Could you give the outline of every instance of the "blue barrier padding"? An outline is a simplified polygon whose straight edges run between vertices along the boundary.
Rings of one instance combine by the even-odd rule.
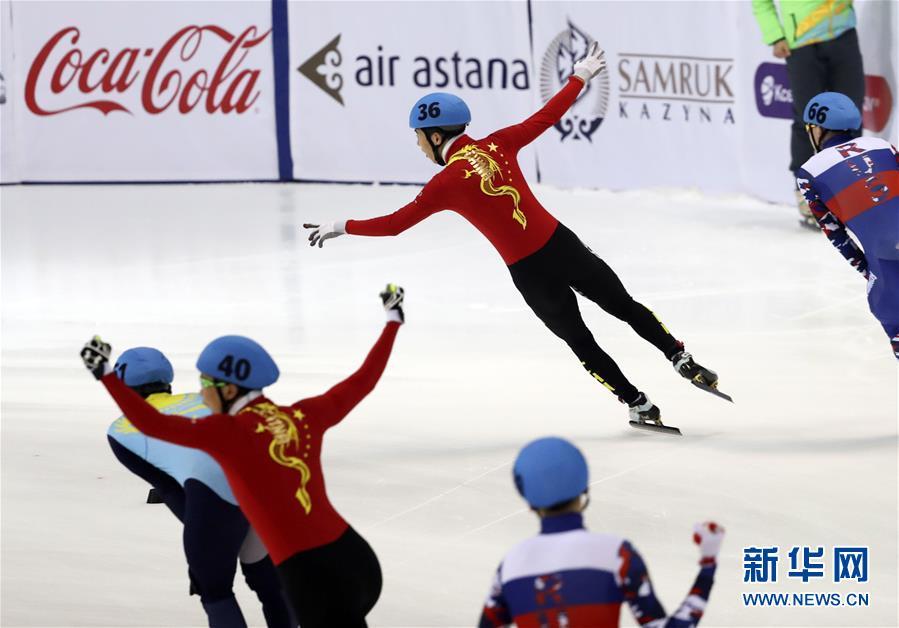
[[[289,181],[293,179],[293,164],[291,148],[290,123],[290,104],[289,100],[290,84],[290,68],[288,18],[288,0],[272,0],[272,40],[275,98],[275,114],[279,177],[280,181]]]

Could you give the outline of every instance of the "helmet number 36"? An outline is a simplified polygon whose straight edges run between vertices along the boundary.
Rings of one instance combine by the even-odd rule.
[[[429,104],[423,103],[418,105],[419,113],[418,120],[424,120],[428,118],[436,118],[440,116],[441,112],[438,102],[432,102]]]
[[[817,102],[810,104],[808,111],[808,117],[813,120],[814,120],[820,124],[823,124],[827,118],[826,114],[829,108],[826,106],[819,106]]]
[[[235,360],[232,355],[226,355],[217,366],[217,369],[228,377],[232,376],[241,381],[245,380],[249,377],[251,370],[250,363],[245,359],[241,359]]]

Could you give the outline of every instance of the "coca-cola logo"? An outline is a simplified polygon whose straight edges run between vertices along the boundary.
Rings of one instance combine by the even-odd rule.
[[[26,80],[24,97],[27,108],[36,115],[50,116],[78,109],[93,108],[107,115],[114,111],[133,113],[126,103],[126,93],[133,89],[139,92],[139,104],[148,114],[160,114],[173,106],[183,115],[199,107],[209,113],[245,113],[259,98],[257,83],[261,70],[242,67],[249,52],[268,37],[270,30],[260,33],[254,25],[236,35],[221,27],[189,25],[179,30],[158,49],[124,48],[116,53],[102,47],[89,52],[80,47],[81,32],[75,25],[64,28],[49,38],[32,61]],[[216,63],[204,63],[200,68],[198,53],[209,33],[225,51]]]

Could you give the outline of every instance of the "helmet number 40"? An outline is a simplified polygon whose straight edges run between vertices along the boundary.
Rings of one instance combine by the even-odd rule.
[[[808,117],[813,120],[817,121],[819,124],[823,124],[826,120],[827,117],[826,113],[830,107],[824,106],[819,107],[819,104],[816,102],[810,105],[808,111]]]
[[[418,120],[424,120],[428,118],[435,118],[439,117],[441,112],[438,102],[433,102],[428,105],[428,104],[423,103],[418,106],[419,110]]]
[[[239,359],[235,361],[233,355],[226,355],[221,361],[217,367],[220,372],[224,373],[226,377],[231,377],[233,372],[234,377],[241,381],[245,380],[249,377],[251,370],[250,363],[245,359]]]

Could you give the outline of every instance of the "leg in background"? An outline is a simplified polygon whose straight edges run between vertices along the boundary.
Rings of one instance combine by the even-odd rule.
[[[564,340],[579,359],[584,367],[593,377],[625,402],[630,403],[636,399],[639,393],[638,389],[629,382],[613,359],[600,348],[582,319],[575,295],[569,286],[564,283],[562,279],[537,274],[510,267],[515,285],[533,311],[555,335]]]
[[[185,493],[179,483],[169,475],[126,448],[110,436],[107,436],[111,449],[118,460],[129,470],[149,483],[156,491],[168,508],[179,520],[183,522],[185,506]]]
[[[285,628],[297,626],[297,621],[292,616],[275,567],[265,548],[254,529],[250,527],[240,551],[240,561],[241,569],[248,587],[255,592],[262,606],[263,613],[268,628]]]
[[[585,297],[596,303],[605,311],[630,325],[636,333],[658,349],[669,359],[684,348],[654,313],[631,297],[614,271],[600,258],[578,241],[583,250],[579,255],[573,270],[572,287]]]
[[[185,484],[186,503],[184,525],[184,546],[193,588],[199,594],[211,628],[246,628],[246,623],[232,589],[239,553],[248,531],[249,525],[238,507],[223,500],[205,484],[190,478]]]

